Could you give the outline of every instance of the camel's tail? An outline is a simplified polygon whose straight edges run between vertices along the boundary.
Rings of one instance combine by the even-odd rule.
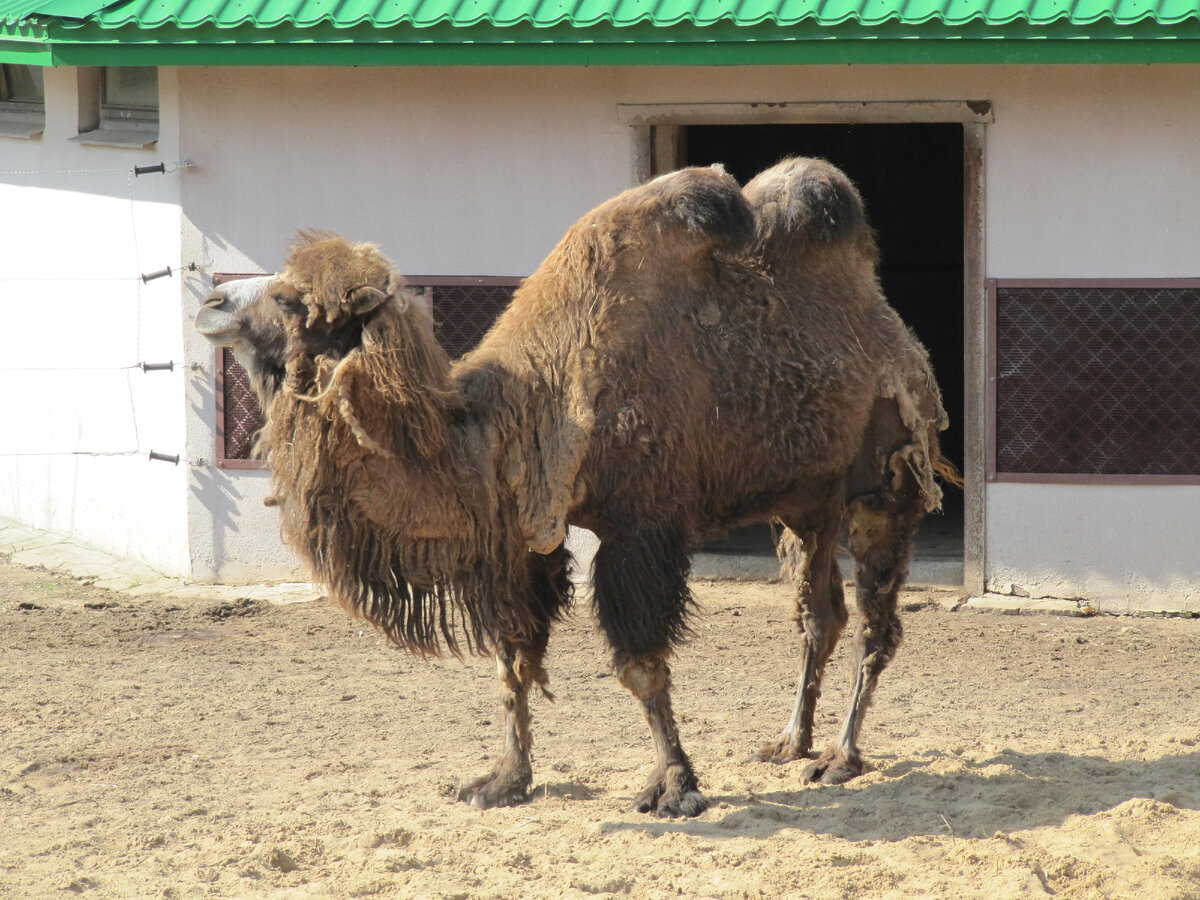
[[[869,234],[863,202],[855,186],[843,172],[825,160],[795,157],[783,161],[759,174],[743,187],[743,195],[756,214],[756,244],[765,251],[782,242],[791,245],[799,241],[830,244]]]

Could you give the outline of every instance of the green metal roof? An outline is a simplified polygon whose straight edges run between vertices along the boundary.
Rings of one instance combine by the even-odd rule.
[[[1106,63],[1200,62],[1200,0],[116,0],[0,0],[0,62],[27,62],[44,65],[425,65],[448,64],[527,65],[894,63],[1018,63],[1051,62]]]
[[[739,26],[812,24],[826,27],[851,22],[868,26],[891,22],[913,25],[934,22],[953,26],[975,21],[995,25],[1019,22],[1042,25],[1065,20],[1079,26],[1107,20],[1122,26],[1149,20],[1166,25],[1200,17],[1200,0],[1078,0],[1072,4],[1058,0],[785,0],[127,0],[106,6],[96,0],[45,0],[50,4],[97,7],[93,20],[102,27],[134,26],[145,29],[164,25],[187,27],[209,24],[224,28],[247,24],[262,28],[286,25],[303,27],[326,23],[342,28],[365,24],[379,29],[401,25],[420,27],[446,24],[461,28],[485,24],[502,27],[525,23],[540,27],[563,25],[584,28],[599,24],[626,26],[645,23],[660,27],[688,24],[702,27],[724,21]],[[60,11],[52,14],[70,16],[70,12]]]

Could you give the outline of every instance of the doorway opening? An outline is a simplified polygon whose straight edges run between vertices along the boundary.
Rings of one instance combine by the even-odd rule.
[[[886,297],[929,351],[951,425],[942,435],[942,453],[964,472],[965,367],[964,320],[964,126],[957,123],[908,123],[904,124],[819,124],[687,125],[676,131],[678,163],[684,166],[720,163],[742,183],[789,155],[822,157],[842,169],[857,185],[865,201],[868,218],[877,233],[881,254],[880,276]],[[962,492],[946,486],[943,513],[927,516],[920,528],[909,582],[963,585],[964,516]],[[707,554],[774,554],[770,528],[744,529],[706,547]]]

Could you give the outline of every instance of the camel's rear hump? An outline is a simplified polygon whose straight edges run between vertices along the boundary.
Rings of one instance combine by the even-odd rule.
[[[743,194],[755,213],[756,221],[755,243],[769,255],[779,254],[779,243],[814,242],[827,245],[870,235],[862,199],[854,185],[844,173],[824,160],[797,157],[785,160],[759,174],[744,187]]]

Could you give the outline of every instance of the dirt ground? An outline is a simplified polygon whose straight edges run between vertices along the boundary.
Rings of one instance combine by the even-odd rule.
[[[1200,620],[1014,617],[943,609],[934,594],[906,593],[906,643],[883,680],[863,738],[872,771],[847,786],[803,786],[796,766],[746,761],[786,721],[793,693],[797,642],[785,586],[764,584],[698,583],[697,636],[675,659],[676,705],[682,734],[713,807],[696,820],[659,820],[625,810],[648,771],[652,751],[639,709],[614,678],[584,602],[551,641],[550,670],[557,701],[534,700],[536,798],[524,807],[480,812],[452,800],[457,782],[485,771],[499,740],[498,685],[490,660],[422,660],[388,649],[374,633],[322,601],[284,606],[130,598],[0,562],[0,897],[445,898],[713,897],[864,898],[1083,897],[1200,898],[1200,713],[1196,702]],[[850,676],[844,647],[831,664],[817,721],[822,742],[837,730]]]

